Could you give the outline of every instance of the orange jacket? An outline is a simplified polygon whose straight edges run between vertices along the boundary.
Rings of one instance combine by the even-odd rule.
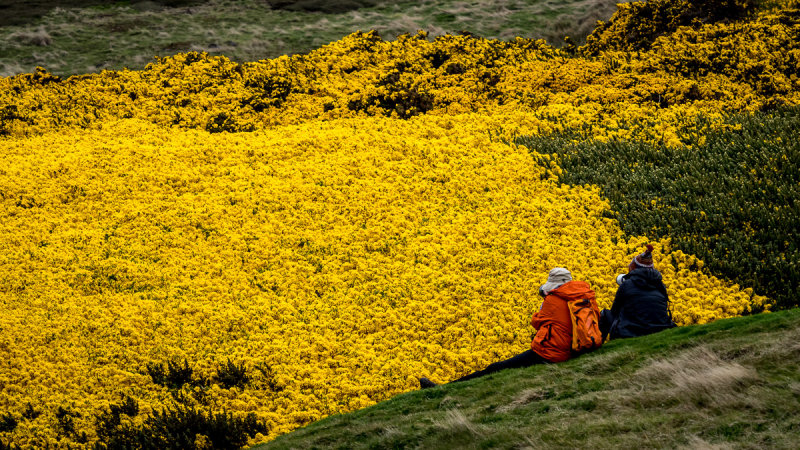
[[[548,361],[555,362],[567,361],[571,357],[572,337],[572,322],[567,302],[571,300],[589,299],[595,308],[599,309],[596,303],[595,294],[588,283],[581,281],[569,281],[551,292],[544,299],[540,311],[534,314],[531,320],[531,324],[537,331],[531,345],[532,350]]]

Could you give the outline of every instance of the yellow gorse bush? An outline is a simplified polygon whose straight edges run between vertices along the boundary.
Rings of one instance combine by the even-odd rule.
[[[777,103],[798,104],[798,12],[794,9],[763,14],[753,21],[713,24],[697,29],[685,27],[656,41],[651,50],[635,53],[608,51],[587,59],[547,46],[544,42],[518,38],[509,42],[481,39],[470,36],[442,36],[430,42],[423,33],[383,42],[375,33],[356,33],[306,55],[286,56],[273,60],[239,64],[225,58],[189,53],[162,59],[141,71],[123,71],[71,77],[63,81],[45,72],[0,79],[0,135],[31,135],[69,126],[92,128],[110,119],[137,118],[161,125],[222,131],[246,131],[315,120],[382,115],[405,118],[421,113],[447,115],[472,112],[524,110],[549,123],[539,132],[566,126],[590,127],[598,138],[616,137],[661,140],[677,143],[679,131],[702,131],[711,124],[696,124],[696,116],[735,110],[752,110]]]
[[[92,132],[73,131],[4,141],[2,246],[0,287],[3,364],[0,402],[6,410],[21,411],[29,401],[53,410],[64,403],[83,413],[82,428],[91,430],[90,414],[125,392],[138,397],[146,412],[167,403],[168,394],[142,373],[146,363],[185,357],[208,376],[214,363],[229,357],[253,367],[264,363],[273,369],[280,389],[211,389],[212,403],[240,413],[255,411],[270,423],[271,437],[323,416],[362,407],[416,387],[416,375],[427,374],[444,381],[526,348],[530,340],[529,316],[540,304],[536,293],[551,266],[569,266],[576,278],[591,281],[601,305],[609,307],[615,291],[614,277],[646,243],[644,238],[625,239],[616,223],[601,216],[608,207],[596,188],[571,188],[545,179],[526,149],[491,141],[488,131],[517,117],[427,116],[405,121],[375,118],[317,122],[246,134],[215,134],[194,130],[172,130],[137,121],[111,122]],[[695,261],[663,242],[656,246],[678,323],[685,324],[738,315],[764,299],[689,268]],[[23,444],[55,443],[51,417],[21,424],[15,435]]]
[[[568,128],[589,129],[598,140],[618,137],[679,143],[680,132],[702,133],[720,125],[723,112],[780,102],[797,103],[797,78],[788,77],[786,91],[766,93],[748,79],[716,71],[691,79],[647,63],[689,45],[677,37],[639,55],[606,54],[589,61],[522,38],[508,43],[458,36],[429,41],[420,34],[385,43],[372,34],[357,33],[308,55],[243,64],[193,53],[164,59],[142,71],[108,72],[56,81],[44,71],[0,80],[0,156],[0,409],[19,415],[30,403],[46,412],[8,433],[13,442],[30,447],[76,443],[59,433],[53,411],[62,406],[76,411],[75,426],[94,442],[93,416],[126,393],[139,401],[142,412],[133,422],[171,403],[172,395],[146,375],[147,363],[186,358],[200,375],[211,377],[216,364],[229,358],[253,369],[254,379],[246,388],[212,386],[202,401],[186,391],[186,401],[243,414],[253,412],[270,426],[266,440],[324,416],[360,408],[416,387],[418,375],[446,381],[523,350],[530,344],[529,316],[541,303],[536,293],[551,267],[564,266],[594,287],[600,306],[610,307],[616,287],[614,278],[648,242],[646,237],[627,237],[604,213],[610,207],[597,186],[571,187],[556,182],[557,163],[531,149],[505,144],[501,138]],[[685,325],[739,315],[768,305],[767,299],[701,271],[702,262],[675,249],[665,240],[656,243],[656,264],[665,277],[676,322]],[[773,19],[766,16],[738,29],[745,34]],[[759,51],[772,52],[771,42],[760,42]]]

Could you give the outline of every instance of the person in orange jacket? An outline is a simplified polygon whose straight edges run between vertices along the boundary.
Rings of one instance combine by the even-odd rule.
[[[531,321],[532,326],[537,330],[532,342],[530,349],[509,359],[491,364],[484,369],[467,375],[454,381],[459,382],[476,378],[505,369],[525,367],[536,364],[564,362],[572,356],[572,321],[567,302],[571,300],[589,299],[594,309],[599,312],[594,293],[589,284],[583,281],[573,281],[571,274],[567,269],[558,267],[551,270],[546,283],[540,287],[539,292],[544,298],[540,310],[533,315]],[[429,388],[439,385],[422,376],[419,380],[421,388]]]

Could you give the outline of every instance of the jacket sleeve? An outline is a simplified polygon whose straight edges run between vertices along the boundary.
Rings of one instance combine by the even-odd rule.
[[[535,329],[539,329],[549,321],[551,314],[549,311],[549,302],[546,296],[543,301],[539,311],[533,314],[531,320],[531,324]]]
[[[627,296],[624,292],[626,286],[622,285],[618,287],[615,296],[615,298],[612,304],[611,311],[613,317],[618,317],[620,312],[624,305]]]

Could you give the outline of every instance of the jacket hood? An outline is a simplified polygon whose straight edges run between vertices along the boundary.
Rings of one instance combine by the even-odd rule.
[[[589,296],[594,297],[594,292],[586,281],[569,281],[550,292],[550,295],[554,295],[566,301],[579,300]]]
[[[662,276],[660,272],[653,268],[637,268],[630,272],[626,277],[628,281],[631,281],[638,285],[642,285],[646,284],[657,285],[662,282]]]

